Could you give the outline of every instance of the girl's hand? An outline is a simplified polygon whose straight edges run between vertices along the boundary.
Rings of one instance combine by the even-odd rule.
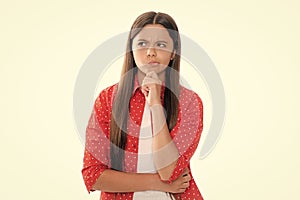
[[[152,71],[152,72],[147,73],[142,83],[142,87],[141,89],[143,93],[145,96],[147,103],[151,106],[155,104],[161,104],[161,97],[160,99],[161,91],[161,87],[162,83],[160,79],[158,77],[156,73]]]
[[[170,184],[164,183],[167,184],[165,190],[166,188],[165,192],[176,193],[181,193],[185,192],[185,191],[189,186],[189,182],[191,179],[191,177],[189,173],[189,170],[186,168],[180,177],[174,181]]]

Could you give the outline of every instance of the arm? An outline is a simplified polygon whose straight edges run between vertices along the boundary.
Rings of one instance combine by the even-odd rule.
[[[143,79],[142,87],[142,91],[150,107],[151,112],[151,116],[153,137],[153,157],[155,166],[160,176],[161,180],[168,180],[173,172],[176,165],[177,158],[179,157],[179,152],[175,145],[169,132],[164,113],[164,108],[163,108],[160,96],[161,94],[161,82],[155,72],[149,72]]]
[[[106,192],[132,192],[150,190],[155,190],[167,192],[176,193],[184,192],[189,185],[190,177],[187,170],[181,175],[177,180],[170,184],[162,182],[158,174],[147,174],[129,173],[121,172],[109,169],[108,166],[109,161],[106,155],[107,150],[108,149],[104,147],[107,146],[109,141],[104,134],[99,134],[97,123],[94,122],[95,115],[91,115],[90,122],[87,131],[86,148],[84,158],[84,167],[82,171],[86,186],[88,191],[100,190]]]
[[[166,185],[161,181],[160,180],[158,175],[156,174],[147,174],[131,173],[127,173],[109,169],[106,169],[101,175],[93,186],[93,190],[99,190],[107,192],[133,192],[149,190],[162,190],[166,191],[167,189]]]
[[[168,181],[173,181],[177,179],[180,175],[188,166],[189,169],[190,160],[194,154],[198,146],[203,128],[203,107],[202,102],[199,96],[195,93],[186,89],[181,90],[179,117],[180,120],[171,131],[170,134],[172,137],[173,141],[177,148],[179,153],[179,156],[177,160],[175,168],[170,177]]]
[[[188,183],[190,179],[188,172],[183,173],[178,179],[171,184],[169,184],[162,182],[157,174],[141,174],[121,172],[109,169],[109,160],[108,156],[109,152],[108,125],[108,115],[105,111],[109,110],[108,105],[109,100],[107,100],[107,91],[106,91],[100,93],[99,97],[96,99],[93,111],[86,130],[86,141],[84,157],[84,165],[82,171],[83,178],[88,192],[96,190],[100,190],[106,192],[128,192],[148,190],[156,190],[174,193],[183,192],[189,185]]]
[[[162,180],[168,180],[170,177],[176,166],[177,160],[179,156],[179,154],[178,150],[173,141],[168,129],[166,122],[165,116],[163,111],[164,107],[160,104],[155,104],[151,106],[152,125],[153,131],[153,142],[154,162],[157,170]]]
[[[197,94],[188,92],[190,93],[182,94],[184,99],[181,103],[179,115],[180,122],[169,132],[164,115],[162,105],[158,104],[151,105],[152,120],[153,128],[155,134],[153,138],[154,160],[155,163],[162,180],[175,181],[179,176],[189,165],[190,160],[194,153],[198,145],[203,128],[203,108],[201,100]]]
[[[181,193],[185,191],[185,189],[189,187],[189,182],[191,178],[187,169],[184,172],[177,180],[170,184],[165,183],[161,181],[159,175],[155,174],[129,173],[121,172],[109,169],[106,169],[101,175],[96,182],[92,188],[94,190],[98,190],[106,192],[133,192],[149,190],[154,190],[166,192],[177,193]]]
[[[174,128],[169,132],[160,99],[161,89],[161,82],[155,73],[149,72],[143,80],[142,90],[151,109],[153,132],[154,136],[153,139],[154,161],[160,176],[162,180],[167,180],[170,182],[174,181],[181,175],[185,168],[189,168],[189,162],[197,147],[199,142],[203,127],[203,110],[202,101],[196,93],[186,89],[182,89],[180,96],[178,119],[179,119]]]

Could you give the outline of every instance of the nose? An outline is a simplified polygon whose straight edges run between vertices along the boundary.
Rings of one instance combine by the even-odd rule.
[[[156,56],[156,52],[155,48],[151,47],[150,46],[147,50],[147,56],[150,57],[155,57]]]

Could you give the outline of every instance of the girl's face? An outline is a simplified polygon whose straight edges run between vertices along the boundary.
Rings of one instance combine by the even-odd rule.
[[[173,41],[165,27],[159,24],[149,24],[144,27],[134,38],[132,44],[133,56],[136,64],[140,72],[146,74],[151,71],[153,71],[158,74],[161,74],[167,68],[170,61],[174,57],[176,52],[173,49]]]

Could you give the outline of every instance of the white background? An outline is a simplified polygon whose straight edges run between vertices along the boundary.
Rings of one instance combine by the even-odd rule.
[[[35,0],[23,1],[0,1],[0,88],[1,96],[0,113],[1,155],[0,175],[1,199],[67,199],[78,200],[99,199],[99,192],[88,195],[81,176],[83,149],[74,124],[72,107],[74,84],[82,63],[95,48],[110,37],[128,30],[136,17],[143,12],[152,10],[168,13],[175,19],[181,32],[191,38],[204,48],[216,65],[224,84],[227,101],[226,121],[221,138],[213,152],[203,160],[198,159],[196,154],[192,161],[192,167],[197,184],[206,200],[226,199],[235,200],[270,199],[275,200],[300,198],[299,191],[300,166],[299,155],[299,99],[299,39],[299,15],[300,4],[295,0],[277,1],[273,0],[251,1],[192,1],[150,0],[104,1],[39,1]],[[195,79],[194,85],[200,83]]]

